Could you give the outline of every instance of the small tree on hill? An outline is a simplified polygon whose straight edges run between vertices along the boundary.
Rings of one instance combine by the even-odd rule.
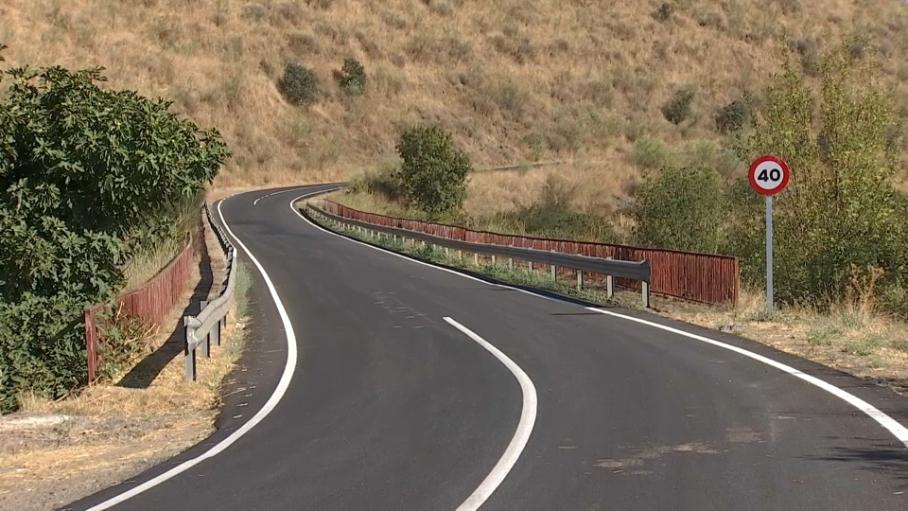
[[[398,173],[405,197],[423,211],[433,216],[454,211],[460,208],[466,195],[467,176],[471,170],[471,164],[465,152],[456,146],[450,134],[437,126],[418,126],[406,130],[403,134],[397,148],[403,163]]]

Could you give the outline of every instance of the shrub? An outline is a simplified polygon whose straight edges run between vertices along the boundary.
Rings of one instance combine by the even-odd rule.
[[[562,177],[549,174],[535,202],[514,212],[504,214],[504,220],[530,235],[558,238],[577,239],[589,239],[613,243],[618,238],[611,223],[607,218],[575,210],[571,205],[576,193],[576,187],[571,186]]]
[[[661,110],[665,119],[678,126],[690,116],[692,109],[692,103],[696,93],[690,88],[683,88],[676,91],[668,101],[662,106]]]
[[[816,41],[805,39],[799,41],[795,44],[795,48],[799,54],[801,63],[802,69],[807,75],[815,77],[820,74],[822,65],[819,49]]]
[[[724,134],[740,130],[746,123],[750,116],[750,108],[747,102],[739,99],[733,101],[718,109],[714,115],[714,119],[717,130]]]
[[[57,398],[85,380],[83,307],[112,298],[123,283],[122,265],[142,239],[149,245],[173,230],[175,212],[181,203],[195,200],[229,154],[216,131],[204,131],[168,111],[169,102],[142,98],[133,92],[103,90],[95,83],[103,79],[99,70],[72,72],[55,67],[44,69],[19,69],[2,73],[12,79],[5,95],[0,96],[0,217],[0,409],[14,409],[16,393],[26,390]]]
[[[460,208],[466,195],[467,174],[471,171],[471,164],[466,153],[456,146],[450,134],[437,126],[417,126],[406,130],[401,137],[397,149],[403,163],[398,174],[405,197],[430,216],[453,212]]]
[[[721,227],[726,216],[726,203],[719,174],[710,169],[695,167],[668,168],[657,173],[649,175],[637,190],[634,205],[631,211],[636,223],[633,233],[638,243],[649,246],[704,252],[717,252],[722,243]]]
[[[362,95],[365,91],[367,78],[364,66],[358,60],[351,58],[346,58],[340,71],[336,71],[334,76],[342,91],[349,96],[355,96]]]
[[[318,77],[315,73],[301,64],[290,63],[285,66],[284,73],[278,83],[279,90],[288,102],[294,105],[308,106],[316,102],[320,94]]]
[[[648,137],[644,137],[637,139],[634,143],[632,153],[632,158],[635,164],[642,169],[647,170],[654,170],[661,169],[668,166],[672,163],[673,157],[671,150],[660,141],[656,139]]]
[[[667,2],[663,2],[652,14],[653,18],[661,22],[666,22],[671,19],[673,14],[674,10],[673,6]]]

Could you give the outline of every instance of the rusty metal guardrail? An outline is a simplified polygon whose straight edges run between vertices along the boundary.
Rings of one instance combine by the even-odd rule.
[[[211,345],[220,346],[222,329],[226,327],[230,303],[235,287],[236,281],[237,261],[236,250],[221,227],[214,219],[211,209],[210,204],[206,204],[206,214],[219,242],[227,257],[227,273],[226,282],[220,295],[215,300],[202,302],[202,309],[198,316],[184,316],[185,335],[184,352],[184,377],[194,381],[197,377],[197,350],[201,345],[205,358],[211,358]]]
[[[322,219],[351,226],[362,231],[400,237],[459,251],[473,253],[476,258],[479,254],[491,256],[494,262],[496,257],[506,258],[512,262],[516,259],[550,266],[553,278],[557,278],[557,268],[571,268],[576,270],[577,284],[578,289],[582,289],[584,282],[584,272],[602,274],[606,275],[606,287],[609,298],[614,295],[613,277],[628,279],[641,282],[642,300],[644,307],[650,308],[650,284],[652,272],[648,261],[629,261],[599,258],[519,247],[477,243],[442,237],[398,227],[378,225],[358,220],[346,218],[328,212],[308,202],[302,212],[314,220]]]

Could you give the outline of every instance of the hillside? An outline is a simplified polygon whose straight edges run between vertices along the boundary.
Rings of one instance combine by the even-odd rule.
[[[175,111],[221,130],[236,155],[215,184],[237,186],[333,179],[388,162],[401,127],[423,120],[436,121],[453,131],[479,168],[533,161],[565,162],[538,171],[479,174],[474,178],[468,205],[475,209],[508,209],[543,182],[547,173],[560,173],[581,189],[577,201],[585,210],[611,210],[639,174],[633,155],[634,142],[646,137],[740,166],[712,140],[720,140],[713,118],[716,108],[760,90],[789,52],[809,70],[816,66],[817,51],[849,40],[857,52],[877,53],[886,80],[892,82],[901,110],[908,118],[908,4],[896,1],[797,0],[675,1],[660,9],[661,2],[536,1],[392,0],[380,2],[321,0],[274,2],[147,0],[141,2],[4,0],[0,5],[0,43],[8,43],[7,64],[105,66],[112,86],[173,98]],[[322,97],[310,108],[290,106],[275,86],[287,62],[301,62],[319,75]],[[364,96],[347,98],[331,76],[348,56],[363,62],[369,79]],[[695,91],[691,116],[677,126],[665,120],[660,107],[682,87]]]

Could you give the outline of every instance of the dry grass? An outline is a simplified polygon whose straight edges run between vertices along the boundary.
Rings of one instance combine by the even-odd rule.
[[[106,0],[7,0],[0,5],[0,41],[9,44],[9,64],[61,64],[71,67],[106,66],[113,86],[173,98],[175,110],[222,131],[237,155],[216,183],[226,187],[325,181],[347,176],[391,154],[401,126],[423,120],[440,122],[454,132],[479,167],[537,160],[593,161],[557,170],[591,187],[583,206],[598,209],[633,173],[629,146],[644,133],[672,144],[700,138],[717,138],[711,123],[714,110],[748,91],[757,91],[785,57],[785,49],[798,40],[835,44],[854,34],[864,35],[879,52],[885,77],[894,86],[902,109],[907,104],[908,6],[898,1],[793,0],[717,2],[693,0],[675,2],[674,16],[662,23],[652,16],[658,2],[616,2],[401,0],[374,2],[348,0],[260,2],[204,0],[187,5],[183,0],[110,1]],[[319,75],[324,93],[319,103],[308,109],[291,107],[274,87],[286,62],[301,61]],[[365,96],[346,99],[330,76],[351,55],[364,63],[370,79]],[[676,90],[686,84],[696,87],[694,118],[678,128],[663,119],[658,107]],[[520,200],[515,191],[537,179],[477,176],[474,187],[483,187],[483,194],[509,203]]]
[[[186,382],[183,376],[182,356],[175,357],[146,389],[127,388],[108,383],[92,386],[69,398],[55,402],[23,395],[21,412],[0,419],[0,508],[25,510],[54,508],[118,482],[186,449],[211,434],[218,408],[220,384],[240,355],[246,324],[240,296],[239,302],[233,304],[230,316],[238,320],[227,323],[224,346],[212,350],[212,359],[198,359],[199,382]],[[205,236],[215,271],[223,273],[223,256],[209,228]],[[152,352],[164,343],[167,335],[160,333],[147,341]],[[180,319],[181,310],[174,310],[166,324],[176,324]],[[185,293],[183,302],[188,303],[192,291]],[[194,287],[199,277],[197,271],[192,280]]]
[[[749,289],[743,292],[737,308],[724,310],[674,301],[660,300],[655,303],[659,312],[673,318],[710,328],[726,330],[788,352],[855,375],[884,383],[901,392],[908,393],[908,325],[875,309],[871,299],[849,296],[830,306],[828,310],[802,306],[784,307],[772,316],[765,313],[765,296],[762,290]]]

